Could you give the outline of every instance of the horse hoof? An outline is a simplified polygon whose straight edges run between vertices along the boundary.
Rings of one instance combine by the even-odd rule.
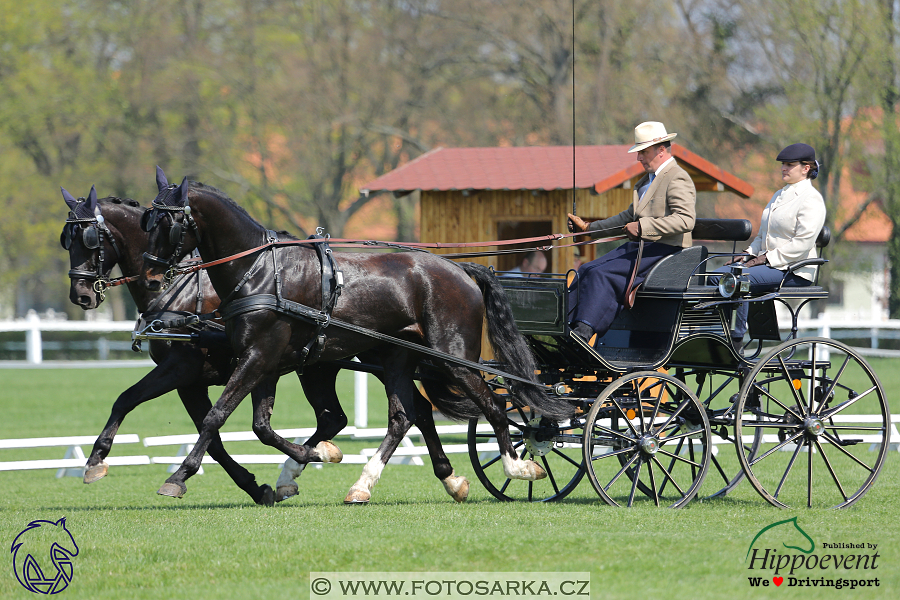
[[[346,504],[367,504],[371,498],[371,494],[369,492],[362,490],[357,490],[351,489],[347,496],[345,497],[344,502]]]
[[[460,503],[466,501],[469,491],[469,482],[465,477],[452,475],[441,481],[446,491],[455,501]]]
[[[255,502],[259,505],[263,505],[269,507],[274,506],[275,500],[275,493],[269,485],[265,484],[260,487],[261,495],[260,499]]]
[[[321,459],[321,462],[326,463],[341,463],[343,456],[342,452],[332,441],[322,441],[317,444],[315,448],[316,452]]]
[[[528,461],[530,467],[533,472],[533,475],[530,479],[534,481],[546,478],[548,473],[539,465],[533,461]]]
[[[106,476],[108,472],[108,464],[104,461],[102,461],[95,465],[86,467],[83,480],[85,484],[89,484],[99,480]]]
[[[176,498],[182,498],[187,490],[185,486],[167,482],[156,492],[160,495]]]
[[[291,497],[298,495],[299,491],[297,483],[290,483],[292,484],[278,486],[276,490],[275,497],[275,501],[280,502],[286,500]]]

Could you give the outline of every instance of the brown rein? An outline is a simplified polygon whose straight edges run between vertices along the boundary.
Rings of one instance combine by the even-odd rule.
[[[177,269],[178,274],[188,274],[232,261],[277,246],[295,246],[307,244],[326,243],[332,246],[343,247],[355,247],[359,245],[381,248],[411,248],[415,249],[434,248],[477,247],[508,245],[541,241],[552,241],[589,234],[593,232],[580,232],[564,234],[552,234],[528,238],[482,242],[456,243],[412,243],[387,242],[372,240],[359,240],[340,238],[325,238],[301,240],[290,240],[271,242],[226,257],[203,263]],[[558,248],[587,245],[622,239],[626,236],[614,236],[610,237],[556,246],[548,245],[533,248],[494,252],[439,255],[444,258],[456,258],[497,255],[506,253],[527,252],[533,250],[549,250],[553,248]]]

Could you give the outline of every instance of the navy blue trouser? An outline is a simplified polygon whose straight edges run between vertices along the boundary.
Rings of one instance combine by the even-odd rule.
[[[750,283],[750,291],[755,294],[776,290],[784,279],[784,287],[800,287],[812,285],[810,281],[793,273],[788,274],[785,278],[785,272],[768,265],[763,264],[743,269],[743,273],[748,276]],[[735,319],[735,325],[731,335],[736,338],[743,338],[749,328],[747,324],[749,309],[749,302],[740,302],[737,307]],[[720,273],[731,273],[731,266],[724,266],[713,271]],[[718,285],[719,277],[710,275],[709,280],[710,285]]]
[[[573,324],[579,322],[587,323],[600,337],[606,333],[617,315],[621,312],[624,302],[624,295],[637,255],[639,242],[627,242],[614,250],[599,258],[580,267],[569,291],[569,310],[568,321]],[[659,243],[645,243],[639,270],[635,279],[635,285],[642,282],[653,265],[661,259],[678,251],[680,247]]]

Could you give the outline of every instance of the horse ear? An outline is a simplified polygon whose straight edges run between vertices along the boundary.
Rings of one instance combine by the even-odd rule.
[[[63,195],[64,200],[70,209],[74,211],[77,205],[77,201],[75,199],[66,189],[61,187],[62,197]]]
[[[95,210],[97,207],[97,194],[94,186],[93,185],[86,200],[82,203],[81,203],[76,212],[76,216],[83,218],[93,218],[95,215]]]
[[[183,206],[188,204],[188,199],[189,183],[187,177],[184,177],[183,181],[179,187],[179,191],[178,196],[180,204]]]
[[[166,177],[162,169],[158,165],[156,168],[156,182],[158,187],[158,191],[162,191],[169,185]]]

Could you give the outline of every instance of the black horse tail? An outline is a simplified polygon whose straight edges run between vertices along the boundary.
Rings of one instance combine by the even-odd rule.
[[[531,381],[532,385],[513,380],[507,381],[511,399],[516,406],[522,407],[529,406],[544,416],[555,419],[563,419],[571,417],[574,413],[574,407],[564,399],[548,395],[537,381],[535,374],[537,365],[528,343],[517,328],[509,301],[503,288],[489,268],[473,263],[457,263],[474,280],[481,290],[484,299],[486,320],[488,325],[488,337],[494,352],[503,369],[516,376]]]

